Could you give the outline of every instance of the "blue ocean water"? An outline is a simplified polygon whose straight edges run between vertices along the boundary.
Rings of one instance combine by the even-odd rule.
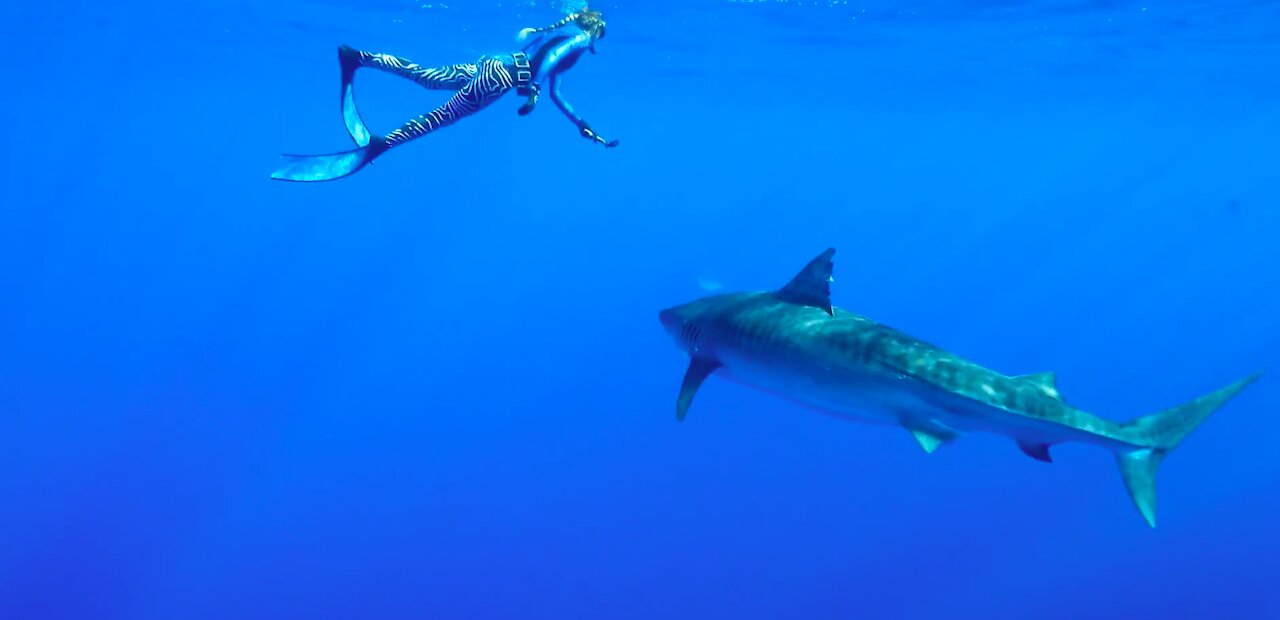
[[[333,183],[289,184],[267,179],[279,153],[326,153],[350,148],[338,111],[338,44],[444,65],[514,48],[514,32],[556,20],[559,3],[314,0],[89,3],[57,0],[0,7],[6,87],[0,273],[0,619],[349,618],[1280,618],[1280,463],[1275,440],[1280,352],[1280,3],[1253,1],[604,2],[609,36],[564,79],[566,96],[618,149],[590,145],[547,103],[520,119],[515,96]],[[1051,466],[1025,457],[1006,438],[972,435],[926,456],[905,431],[840,421],[736,384],[709,379],[685,423],[674,420],[674,398],[687,360],[658,325],[657,310],[717,291],[777,288],[826,247],[837,247],[833,301],[1011,375],[1054,370],[1068,402],[1111,419],[1128,419],[1185,402],[1258,370],[1264,378],[1200,428],[1161,468],[1158,528],[1150,530],[1130,504],[1110,454],[1089,445],[1059,445]],[[440,104],[443,96],[370,70],[359,76],[361,112],[382,130]]]

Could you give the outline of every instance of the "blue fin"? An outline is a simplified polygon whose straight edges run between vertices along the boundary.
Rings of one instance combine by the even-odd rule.
[[[343,120],[349,133],[358,146],[367,146],[371,141],[371,134],[359,114],[354,101],[353,84],[348,82],[343,85],[342,108]]]
[[[341,75],[341,110],[345,126],[355,143],[361,147],[366,146],[371,143],[372,135],[359,114],[354,98],[354,79],[355,71],[358,67],[357,59],[359,52],[353,48],[344,45],[339,48],[339,55]]]
[[[372,161],[389,147],[379,141],[364,147],[340,153],[310,156],[298,155],[283,155],[285,163],[271,174],[271,178],[280,180],[304,182],[314,182],[334,180],[353,174]]]

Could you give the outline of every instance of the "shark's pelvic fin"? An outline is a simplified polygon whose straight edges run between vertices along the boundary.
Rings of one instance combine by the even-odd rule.
[[[777,292],[777,297],[785,302],[815,307],[821,309],[830,315],[834,315],[830,298],[830,284],[832,277],[834,248],[829,248],[813,260],[788,283]]]
[[[1117,450],[1116,456],[1125,484],[1135,505],[1150,527],[1155,527],[1156,492],[1155,481],[1157,471],[1164,458],[1214,412],[1259,378],[1259,374],[1255,374],[1186,404],[1158,413],[1140,417],[1121,427],[1123,440],[1142,448]]]
[[[1057,388],[1055,372],[1043,372],[1018,376],[1016,378],[1032,382],[1044,388],[1045,392],[1057,400],[1063,400]]]
[[[678,421],[684,421],[689,407],[697,391],[706,378],[722,365],[713,359],[693,357],[684,377],[677,400],[676,416]]]
[[[1049,451],[1049,445],[1044,443],[1033,443],[1022,441],[1018,441],[1019,448],[1027,455],[1034,459],[1051,464],[1052,460]]]
[[[954,438],[955,437],[924,430],[912,429],[908,429],[926,453],[931,454],[942,444]]]

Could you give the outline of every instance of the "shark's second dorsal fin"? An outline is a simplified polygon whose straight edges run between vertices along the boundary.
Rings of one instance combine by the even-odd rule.
[[[1018,376],[1016,378],[1034,383],[1040,386],[1044,391],[1055,399],[1063,400],[1056,386],[1056,375],[1052,372],[1043,372]]]
[[[832,277],[834,248],[829,248],[813,260],[788,283],[777,292],[778,298],[787,302],[815,307],[833,315],[833,311],[830,299],[830,284]]]

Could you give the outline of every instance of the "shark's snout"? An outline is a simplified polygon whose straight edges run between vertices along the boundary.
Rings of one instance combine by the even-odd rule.
[[[659,311],[659,319],[668,335],[672,337],[682,350],[689,347],[690,320],[685,311],[685,306],[676,306]]]
[[[686,321],[676,307],[661,310],[658,315],[660,321],[668,335],[676,339],[677,343],[683,347],[680,336]]]
[[[658,316],[659,320],[664,327],[669,331],[674,327],[672,326],[678,327],[678,325],[681,321],[677,315],[674,308],[670,308],[659,311]]]
[[[713,332],[717,314],[722,311],[724,305],[739,298],[735,295],[717,295],[662,309],[658,314],[659,319],[667,333],[672,337],[679,348],[689,352],[705,351],[708,344],[706,337]]]

